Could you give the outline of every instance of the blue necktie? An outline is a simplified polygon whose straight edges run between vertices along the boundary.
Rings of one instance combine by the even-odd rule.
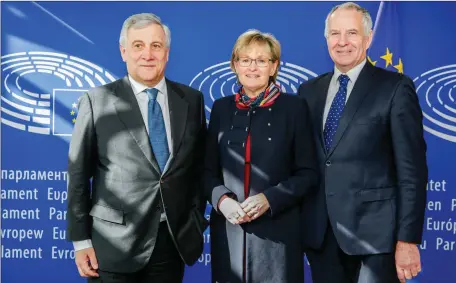
[[[345,104],[347,92],[347,87],[349,79],[348,75],[341,74],[338,79],[340,84],[339,89],[335,96],[329,111],[328,114],[323,132],[324,136],[325,148],[328,153],[331,148],[332,142],[338,127],[340,118],[341,118]]]
[[[153,88],[149,88],[145,90],[149,98],[148,105],[148,121],[149,137],[150,141],[155,157],[160,168],[162,173],[164,169],[170,154],[168,146],[166,131],[164,120],[161,108],[157,100],[158,89]]]

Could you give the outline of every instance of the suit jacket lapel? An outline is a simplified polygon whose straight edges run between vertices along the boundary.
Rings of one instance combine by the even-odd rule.
[[[166,80],[168,96],[168,100],[170,115],[171,133],[172,139],[173,153],[175,157],[182,141],[183,135],[185,131],[187,119],[188,103],[184,97],[184,93],[175,86],[173,82]]]
[[[157,162],[153,155],[148,134],[145,127],[144,121],[138,103],[127,76],[125,76],[121,81],[115,92],[119,99],[114,104],[119,118],[128,130],[130,134],[136,142],[147,159],[154,169],[158,172],[160,172],[160,170]]]
[[[368,61],[361,71],[358,77],[343,111],[335,136],[333,140],[332,146],[327,156],[331,155],[334,150],[337,146],[349,124],[352,120],[355,114],[365,98],[367,92],[372,85],[372,80],[371,78],[375,71],[375,69]]]
[[[331,72],[326,75],[319,83],[320,85],[316,88],[319,92],[317,95],[317,101],[316,105],[317,113],[316,111],[317,123],[318,121],[317,126],[316,132],[317,136],[319,139],[320,145],[324,153],[325,152],[326,153],[324,142],[323,130],[324,120],[323,113],[324,115],[324,110],[326,103],[327,96],[330,83],[333,73]]]

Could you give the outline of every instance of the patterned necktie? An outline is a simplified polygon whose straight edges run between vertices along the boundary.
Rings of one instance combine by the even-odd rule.
[[[170,154],[168,146],[166,131],[164,120],[161,108],[157,100],[158,89],[153,88],[149,88],[145,90],[149,98],[148,105],[148,121],[149,137],[150,141],[155,157],[160,168],[162,173],[164,169]]]
[[[328,152],[331,148],[332,142],[339,124],[339,121],[342,115],[345,104],[347,92],[347,87],[349,79],[348,75],[341,74],[338,79],[340,84],[339,89],[335,96],[329,111],[328,114],[323,132],[326,152]]]

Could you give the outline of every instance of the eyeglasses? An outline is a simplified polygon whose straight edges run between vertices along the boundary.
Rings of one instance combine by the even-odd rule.
[[[240,66],[243,67],[248,67],[251,65],[252,61],[255,61],[256,66],[260,67],[264,67],[268,66],[269,61],[273,61],[272,59],[268,59],[262,58],[253,59],[245,57],[246,58],[240,58],[236,61],[238,61]]]

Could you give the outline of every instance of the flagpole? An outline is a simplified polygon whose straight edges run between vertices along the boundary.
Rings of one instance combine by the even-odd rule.
[[[384,1],[381,1],[379,5],[379,8],[376,16],[376,20],[374,25],[373,36],[372,43],[376,42],[375,41],[376,29],[377,31],[378,24],[382,15],[384,5]]]

